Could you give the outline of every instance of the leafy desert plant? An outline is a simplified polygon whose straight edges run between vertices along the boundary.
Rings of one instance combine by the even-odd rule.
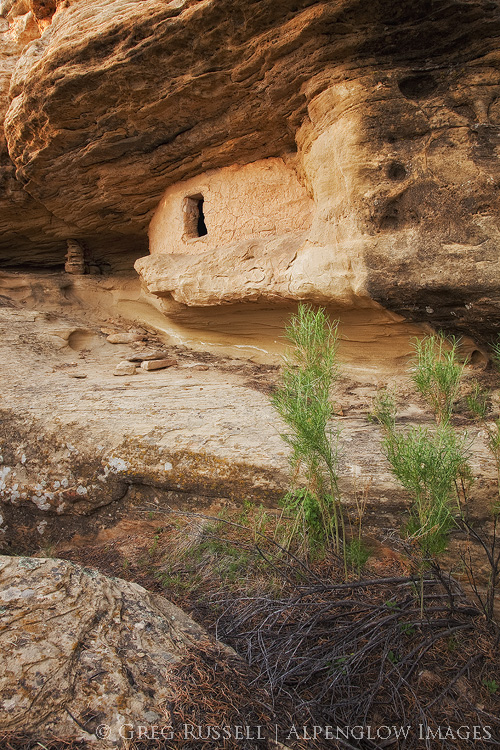
[[[362,569],[370,557],[370,553],[368,549],[361,538],[353,538],[346,544],[346,557],[348,564],[358,572],[360,576]]]
[[[434,557],[446,548],[449,531],[456,525],[455,515],[461,513],[458,487],[465,488],[472,477],[467,463],[468,451],[468,438],[466,433],[459,437],[450,424],[453,406],[457,398],[465,365],[458,361],[456,340],[434,335],[416,341],[412,373],[412,378],[418,390],[432,409],[438,424],[434,429],[419,427],[399,432],[396,427],[396,405],[394,396],[387,391],[381,391],[375,399],[372,416],[384,429],[385,435],[382,445],[394,474],[411,495],[409,531],[418,542],[424,558]]]
[[[490,395],[487,389],[483,388],[477,381],[474,381],[471,386],[471,391],[465,396],[466,403],[470,412],[472,413],[473,417],[479,420],[484,420],[488,411],[488,402]]]
[[[456,525],[455,516],[461,514],[459,488],[465,495],[465,489],[472,478],[468,464],[469,440],[466,432],[459,437],[446,419],[433,428],[415,427],[399,432],[396,426],[396,407],[394,395],[382,389],[375,399],[371,417],[381,425],[385,434],[382,444],[383,450],[391,466],[392,472],[410,494],[411,499],[409,531],[418,542],[424,557],[433,557],[446,548],[449,531]]]
[[[481,423],[488,437],[487,444],[495,462],[497,473],[497,493],[491,505],[492,530],[476,529],[469,519],[468,506],[468,486],[473,479],[467,463],[467,436],[457,437],[449,423],[454,403],[457,397],[465,365],[458,361],[456,340],[433,336],[417,342],[415,366],[413,379],[418,389],[433,409],[438,423],[436,438],[441,434],[445,439],[434,445],[439,473],[432,482],[436,490],[431,493],[438,502],[431,513],[425,510],[426,503],[416,502],[417,519],[421,517],[418,508],[422,508],[430,523],[438,510],[436,529],[440,528],[438,520],[443,519],[442,532],[431,537],[431,543],[427,550],[430,554],[439,552],[439,545],[445,541],[450,522],[439,509],[442,505],[441,498],[446,498],[446,481],[454,476],[453,483],[458,498],[460,488],[463,504],[456,522],[486,558],[486,569],[490,572],[485,586],[479,585],[477,565],[472,559],[470,547],[461,555],[470,585],[488,621],[493,622],[496,596],[500,585],[500,541],[498,531],[500,527],[500,419],[488,420],[488,405],[491,393],[476,380],[472,382],[465,401],[474,419]],[[495,368],[500,372],[500,338],[492,345],[492,358]],[[431,479],[434,468],[422,462],[422,478],[426,475]],[[384,424],[383,412],[378,418],[391,438],[391,429],[386,419]],[[413,522],[417,527],[421,522],[413,517]],[[460,466],[460,453],[463,457],[463,462]],[[444,455],[441,450],[447,443]]]
[[[433,335],[421,339],[417,339],[415,343],[415,357],[412,378],[419,392],[431,407],[438,422],[448,421],[451,416],[454,404],[458,396],[461,380],[464,372],[465,364],[458,361],[458,341],[453,337],[448,339],[441,335]]]
[[[291,449],[290,460],[295,481],[302,470],[306,480],[306,487],[292,490],[287,496],[285,502],[288,509],[301,518],[313,545],[323,543],[329,536],[333,536],[336,552],[340,551],[345,538],[344,525],[338,483],[338,434],[328,427],[333,411],[331,396],[332,387],[338,376],[337,352],[338,342],[337,324],[331,322],[326,312],[321,308],[315,311],[311,306],[300,304],[296,315],[292,316],[284,333],[291,347],[284,360],[281,385],[272,396],[272,404],[289,429],[281,436]]]
[[[491,347],[491,356],[493,364],[496,370],[500,372],[500,335],[496,340]]]
[[[496,695],[499,689],[499,685],[495,679],[483,679],[482,683],[487,689],[490,695]]]
[[[458,482],[470,480],[470,471],[467,463],[468,443],[467,435],[458,436],[448,423],[444,423],[433,429],[417,427],[400,434],[394,430],[388,431],[383,442],[383,446],[393,472],[406,489],[410,492],[412,499],[409,530],[418,541],[425,556],[433,556],[445,550],[449,531],[455,524],[454,516],[459,500],[457,490]]]
[[[394,430],[397,411],[395,396],[392,392],[382,388],[377,394],[374,400],[371,414],[369,416],[370,421],[378,422],[385,430],[390,432]]]
[[[500,512],[500,418],[498,418],[492,422],[487,422],[483,418],[483,423],[488,435],[488,446],[495,463],[497,474],[497,497],[494,504],[496,512]]]

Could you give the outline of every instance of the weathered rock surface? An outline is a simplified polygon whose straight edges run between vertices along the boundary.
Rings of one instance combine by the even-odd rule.
[[[271,287],[284,297],[347,301],[354,296],[369,296],[406,314],[485,335],[499,328],[498,210],[499,56],[500,17],[498,2],[489,0],[426,0],[420,3],[360,0],[316,1],[311,0],[181,1],[74,0],[70,3],[34,3],[32,8],[43,35],[25,47],[12,77],[6,127],[9,154],[17,169],[16,195],[31,195],[52,221],[34,221],[42,238],[81,238],[100,259],[118,252],[136,257],[144,247],[148,223],[165,189],[213,170],[296,153],[294,168],[314,205],[310,229],[289,269],[290,279],[280,276],[280,263]],[[235,269],[216,265],[208,256],[205,275],[212,282],[212,303],[226,296],[219,288],[220,273],[234,277],[235,294],[245,299],[245,288]],[[207,291],[190,285],[189,304],[207,304]],[[34,215],[27,210],[24,216],[28,227]],[[190,274],[189,258],[183,257],[184,269]],[[158,277],[152,286],[166,285]]]
[[[112,344],[130,344],[136,342],[141,341],[143,337],[139,334],[131,332],[126,332],[122,333],[117,333],[111,334],[107,336],[107,341]]]
[[[0,257],[3,263],[27,265],[62,263],[64,259],[65,241],[47,235],[47,228],[62,230],[62,236],[69,236],[65,221],[57,219],[25,190],[22,182],[17,179],[15,167],[9,155],[3,128],[4,118],[9,105],[9,90],[12,73],[25,46],[40,36],[40,31],[27,0],[4,0],[0,6],[0,207]]]
[[[168,351],[160,351],[154,352],[142,351],[144,352],[139,352],[128,357],[126,361],[133,363],[140,363],[146,361],[152,360],[163,359],[168,356]]]
[[[249,301],[287,299],[294,297],[309,299],[312,289],[316,300],[321,296],[319,290],[322,285],[321,300],[347,304],[353,299],[353,294],[335,259],[322,258],[324,266],[319,268],[313,252],[307,253],[307,237],[303,234],[282,236],[266,241],[259,238],[205,251],[195,255],[162,253],[137,260],[136,267],[149,291],[161,298],[172,296],[175,300],[184,304],[198,306],[224,304],[239,301]],[[298,280],[294,271],[294,262],[301,250],[302,277]]]
[[[115,511],[153,502],[153,507],[209,507],[213,504],[241,503],[247,498],[266,503],[276,503],[289,486],[288,449],[279,435],[283,428],[266,395],[276,380],[276,371],[240,360],[213,357],[207,370],[198,352],[169,348],[177,364],[152,374],[139,367],[135,375],[126,380],[113,377],[114,367],[132,354],[133,344],[111,345],[100,330],[104,321],[92,318],[101,298],[110,295],[109,307],[123,309],[116,288],[114,298],[109,293],[110,280],[85,276],[47,275],[42,285],[38,277],[28,297],[29,278],[21,274],[0,275],[0,300],[11,304],[0,308],[0,361],[0,543],[5,544],[32,550],[91,525],[112,523]],[[342,409],[341,428],[342,457],[340,467],[342,489],[347,504],[365,490],[369,495],[368,515],[377,524],[398,527],[407,497],[393,477],[381,450],[381,432],[367,419],[378,384],[397,381],[404,396],[403,421],[421,423],[429,418],[404,379],[412,337],[421,332],[417,327],[399,323],[381,310],[378,324],[371,309],[371,326],[362,318],[358,325],[341,326],[341,357],[354,357],[356,367],[344,365],[350,375],[343,380],[336,398]],[[266,338],[249,337],[247,328],[253,309],[243,306],[243,317],[228,318],[236,355],[245,340],[259,354],[283,332],[275,324],[277,311],[283,324],[287,314],[268,308],[255,319]],[[495,476],[495,466],[485,447],[486,436],[478,429],[471,429],[474,444],[473,471],[480,478],[474,488],[487,499]],[[144,314],[145,305],[135,307],[129,285],[123,290],[131,314]],[[198,333],[200,342],[214,337],[210,326]],[[150,352],[160,344],[150,338],[143,346]],[[83,379],[68,379],[68,372],[88,375]],[[21,289],[26,305],[20,306]]]
[[[172,711],[180,690],[185,690],[174,668],[185,661],[195,659],[198,649],[208,649],[218,658],[236,657],[227,647],[215,642],[181,610],[162,597],[149,593],[137,584],[103,576],[96,571],[61,560],[0,556],[0,653],[2,664],[0,679],[0,730],[34,735],[35,739],[76,736],[103,748],[126,746],[124,739],[139,726],[173,727]]]
[[[44,311],[52,292],[49,278],[38,291],[39,311],[12,306],[0,307],[2,367],[1,377],[0,472],[1,529],[0,542],[18,537],[20,527],[33,529],[39,540],[63,527],[65,518],[91,514],[126,499],[134,485],[210,498],[252,496],[264,499],[276,496],[285,481],[286,457],[276,432],[270,456],[261,434],[270,413],[266,397],[244,386],[245,376],[223,372],[200,373],[194,378],[190,371],[170,366],[154,375],[139,368],[127,385],[113,375],[114,367],[132,353],[132,344],[109,344],[97,325],[76,323],[82,310],[63,275],[59,312]],[[71,276],[71,282],[90,285],[88,295],[92,306],[97,305],[99,282],[89,277]],[[68,379],[73,370],[88,375],[85,379]],[[77,320],[65,318],[65,307],[77,315]],[[36,531],[38,522],[49,519],[41,534]],[[74,306],[69,308],[65,296],[74,299]],[[254,415],[247,425],[248,414]]]

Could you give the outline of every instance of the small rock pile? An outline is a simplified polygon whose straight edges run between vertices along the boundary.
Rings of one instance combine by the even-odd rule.
[[[138,367],[147,372],[168,368],[177,364],[177,360],[171,357],[167,351],[163,350],[143,350],[145,351],[136,353],[118,363],[113,374],[116,376],[130,376],[136,374]],[[107,335],[107,342],[114,344],[129,344],[133,345],[144,341],[144,334],[137,332],[130,331],[124,332],[114,333]]]
[[[155,352],[151,353],[145,352],[146,353],[134,355],[126,360],[120,362],[116,367],[113,374],[117,376],[130,375],[134,375],[137,371],[137,366],[146,371],[153,371],[173,366],[177,364],[177,360],[167,356],[167,352]]]

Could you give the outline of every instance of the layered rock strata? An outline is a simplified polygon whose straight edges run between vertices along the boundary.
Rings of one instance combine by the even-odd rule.
[[[10,101],[9,89],[13,73],[24,50],[28,56],[40,49],[40,35],[51,26],[53,16],[56,10],[68,10],[71,4],[70,0],[4,0],[0,5],[0,185],[0,259],[2,266],[45,267],[64,266],[67,239],[80,238],[99,262],[98,266],[104,270],[130,268],[133,262],[148,247],[145,238],[129,237],[124,241],[122,236],[108,227],[104,233],[82,232],[63,211],[58,217],[27,187],[23,178],[16,170],[5,139],[4,120]],[[54,189],[58,190],[57,180],[47,175]]]
[[[21,196],[29,194],[26,222],[35,221],[42,244],[64,236],[84,241],[97,256],[144,252],[148,225],[165,189],[213,170],[296,154],[294,169],[314,206],[311,224],[298,246],[284,254],[276,248],[278,272],[268,280],[266,243],[255,246],[257,275],[263,276],[262,286],[251,294],[351,303],[353,297],[370,297],[407,314],[483,335],[497,330],[499,317],[498,217],[499,57],[500,14],[496,0],[425,0],[419,3],[364,0],[259,0],[177,0],[166,3],[155,0],[74,0],[68,3],[33,3],[34,14],[44,34],[25,47],[12,75],[5,133]],[[209,253],[204,274],[212,289],[179,294],[188,304],[212,304],[226,297],[218,279],[228,275],[240,300],[246,291],[234,268],[214,263]],[[155,293],[169,294],[179,274],[199,276],[202,268],[192,271],[192,254],[182,252],[171,269],[146,279]],[[32,198],[50,220],[34,219]],[[230,264],[230,243],[221,246]],[[286,277],[279,274],[290,263]]]
[[[276,368],[163,344],[163,349],[144,328],[113,333],[94,313],[97,307],[145,312],[144,299],[128,285],[112,290],[109,278],[61,274],[48,274],[34,284],[30,275],[0,274],[0,361],[0,548],[33,551],[79,532],[113,524],[121,514],[173,508],[213,508],[213,512],[247,500],[274,506],[290,486],[289,449],[280,437],[284,430],[268,396],[280,377]],[[334,398],[342,410],[331,429],[341,428],[340,484],[346,507],[355,508],[360,494],[367,493],[367,524],[398,528],[408,505],[408,496],[394,477],[381,447],[382,432],[367,418],[379,386],[399,384],[401,424],[431,424],[430,418],[407,379],[407,361],[413,337],[423,332],[416,325],[402,325],[381,310],[378,324],[364,317],[341,325],[340,357],[345,372]],[[274,309],[253,310],[257,330],[269,328],[267,338],[251,337],[252,305],[243,306],[228,320],[235,344],[232,354],[272,351],[279,362],[279,352],[271,346],[279,339],[287,312],[277,321]],[[472,426],[468,434],[474,449],[471,463],[474,476],[475,515],[486,524],[496,479],[496,467],[487,447],[488,436],[483,428]],[[200,346],[216,337],[217,320],[202,310],[209,324],[198,332]],[[136,373],[115,378],[115,366],[130,361]],[[477,362],[481,352],[466,349]],[[498,391],[491,400],[497,414]]]
[[[64,222],[56,219],[45,207],[25,190],[22,182],[16,177],[16,170],[9,153],[4,133],[3,124],[6,112],[9,106],[9,89],[12,73],[24,48],[31,42],[40,36],[40,30],[27,0],[4,0],[0,6],[0,204],[0,257],[3,264],[30,265],[45,264],[50,265],[64,257],[64,242],[47,236],[47,227],[58,227],[67,233]]]

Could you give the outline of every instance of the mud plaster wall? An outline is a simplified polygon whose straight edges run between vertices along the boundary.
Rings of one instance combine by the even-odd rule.
[[[313,202],[297,179],[296,173],[280,158],[270,158],[242,166],[236,165],[208,172],[170,187],[164,194],[151,222],[149,233],[151,254],[174,253],[198,254],[217,247],[224,246],[251,238],[267,238],[290,233],[304,232],[310,228],[312,220]],[[203,210],[207,232],[205,236],[192,238],[186,237],[186,198],[191,196],[203,196]]]

